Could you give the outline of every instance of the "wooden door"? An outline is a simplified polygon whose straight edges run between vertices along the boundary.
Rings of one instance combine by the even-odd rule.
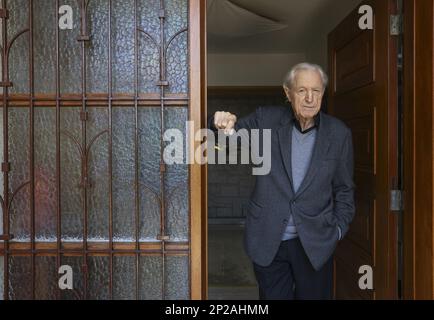
[[[0,176],[0,291],[2,299],[194,299],[202,298],[203,289],[201,166],[183,161],[173,165],[164,163],[163,152],[166,142],[163,138],[166,129],[179,129],[185,138],[187,120],[194,120],[194,130],[202,127],[201,97],[203,34],[203,4],[198,0],[64,0],[2,0],[0,4],[1,50],[0,160],[2,172]],[[72,267],[73,289],[60,290],[58,270],[63,265]],[[61,28],[58,21],[69,12],[70,27]],[[176,143],[191,143],[185,139]]]
[[[397,68],[396,38],[389,35],[389,15],[395,12],[395,0],[379,0],[377,1],[365,1],[359,5],[371,5],[374,15],[373,30],[360,30],[358,21],[361,16],[358,12],[358,7],[336,27],[329,36],[330,98],[330,114],[342,119],[351,128],[353,136],[355,167],[354,176],[356,187],[355,194],[356,214],[349,231],[344,240],[339,243],[335,256],[335,294],[337,299],[397,299],[397,215],[389,210],[389,195],[394,186],[397,175]],[[373,290],[361,290],[359,286],[359,268],[364,265],[373,267]]]

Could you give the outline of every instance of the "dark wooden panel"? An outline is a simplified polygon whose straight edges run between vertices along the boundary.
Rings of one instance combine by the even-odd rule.
[[[336,282],[336,297],[340,299],[372,299],[374,295],[374,292],[370,290],[362,290],[359,288],[358,281],[360,276],[359,271],[360,266],[366,265],[373,266],[373,258],[369,254],[362,250],[355,244],[352,241],[348,240],[341,243],[337,249],[335,257],[336,273],[339,277],[339,281]],[[355,252],[359,253],[357,255],[351,254]]]
[[[347,125],[351,128],[353,136],[355,166],[358,167],[373,169],[374,161],[373,157],[374,153],[374,139],[375,135],[374,120],[374,110],[371,109],[371,115],[350,119],[352,120],[347,120]]]
[[[372,222],[375,221],[375,205],[373,198],[374,194],[372,190],[373,178],[372,173],[361,171],[355,171],[355,182],[357,186],[357,191],[355,195],[356,210],[356,214],[346,238],[350,239],[361,248],[367,252],[372,251],[373,231],[373,227]]]
[[[349,91],[362,86],[370,84],[374,81],[374,69],[373,46],[373,32],[363,32],[356,35],[348,42],[334,53],[335,59],[335,69],[334,73],[336,74],[335,87],[334,89],[336,93],[341,93]]]

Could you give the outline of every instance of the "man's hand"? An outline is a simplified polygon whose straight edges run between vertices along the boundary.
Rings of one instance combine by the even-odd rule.
[[[221,111],[217,111],[214,115],[214,126],[218,129],[224,129],[224,133],[229,135],[233,134],[234,130],[235,129],[233,129],[237,120],[237,118],[235,115],[228,112]]]

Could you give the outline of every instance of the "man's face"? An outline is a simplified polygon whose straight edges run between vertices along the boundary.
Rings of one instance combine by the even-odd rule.
[[[291,102],[294,112],[298,119],[309,121],[320,111],[324,88],[323,87],[321,77],[318,72],[309,70],[301,70],[296,74],[292,88],[284,88],[289,101]]]

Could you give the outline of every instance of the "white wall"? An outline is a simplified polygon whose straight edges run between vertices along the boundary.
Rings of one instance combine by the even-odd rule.
[[[304,61],[306,56],[302,53],[280,54],[211,54],[208,54],[208,86],[280,86],[286,73],[292,65]]]

